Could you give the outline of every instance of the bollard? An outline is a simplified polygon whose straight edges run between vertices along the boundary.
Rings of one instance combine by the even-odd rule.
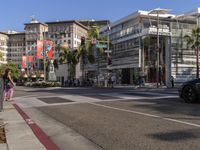
[[[3,111],[3,107],[4,93],[4,87],[3,84],[4,86],[3,82],[3,78],[0,78],[0,112]]]

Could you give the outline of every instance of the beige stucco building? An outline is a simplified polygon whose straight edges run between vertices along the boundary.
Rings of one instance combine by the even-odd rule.
[[[8,47],[8,40],[9,38],[7,34],[2,32],[0,32],[0,53],[2,54],[2,58],[0,58],[0,66],[2,64],[6,64],[7,63],[7,59]]]

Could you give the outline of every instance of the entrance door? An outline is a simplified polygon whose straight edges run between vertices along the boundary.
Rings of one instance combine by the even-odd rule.
[[[130,84],[130,69],[128,68],[124,69],[122,69],[122,84]]]

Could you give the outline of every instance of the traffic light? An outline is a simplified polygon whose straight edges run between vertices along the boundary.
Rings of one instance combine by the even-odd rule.
[[[85,45],[85,37],[83,35],[81,38],[81,45]]]

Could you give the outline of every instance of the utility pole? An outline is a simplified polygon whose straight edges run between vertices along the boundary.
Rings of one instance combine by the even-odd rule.
[[[159,62],[160,64],[159,59],[159,54],[160,56],[159,47],[159,12],[157,12],[157,63],[156,76],[157,88],[159,88]]]
[[[159,45],[159,14],[166,14],[171,10],[165,9],[156,8],[156,9],[150,11],[149,14],[157,14],[157,46],[156,50],[157,58],[156,71],[156,75],[157,89],[159,86],[159,67],[160,61],[159,63],[160,58]]]
[[[44,81],[46,81],[46,69],[45,65],[46,61],[46,53],[45,40],[45,30],[44,28],[43,35],[43,63],[44,67],[43,65],[44,69]]]
[[[106,75],[107,77],[105,81],[105,87],[109,86],[108,85],[109,77],[109,65],[108,62],[109,64],[110,54],[110,47],[109,43],[110,45],[110,40],[109,35],[110,27],[108,23],[107,25],[107,70]]]

